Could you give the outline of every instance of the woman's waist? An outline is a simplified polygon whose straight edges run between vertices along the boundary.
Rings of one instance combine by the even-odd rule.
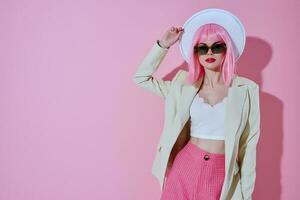
[[[200,138],[191,136],[190,138],[190,142],[194,144],[200,148],[207,151],[208,152],[212,153],[216,153],[220,154],[221,153],[225,153],[225,141],[223,140],[210,139],[204,138]]]

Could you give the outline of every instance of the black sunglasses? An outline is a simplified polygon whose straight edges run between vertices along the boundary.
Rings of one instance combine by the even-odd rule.
[[[206,45],[195,46],[194,48],[194,52],[199,54],[202,55],[206,55],[210,48],[213,54],[217,54],[222,53],[226,51],[226,44],[224,43],[214,43],[213,45],[209,47],[205,44]]]

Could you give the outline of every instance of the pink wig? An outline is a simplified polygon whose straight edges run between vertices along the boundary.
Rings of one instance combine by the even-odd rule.
[[[228,33],[222,26],[215,24],[205,24],[198,29],[194,34],[192,44],[189,50],[189,61],[188,65],[189,71],[188,76],[186,80],[188,84],[192,84],[205,74],[204,67],[200,64],[198,55],[194,52],[194,48],[198,43],[203,42],[208,35],[215,37],[216,39],[225,43],[227,48],[225,56],[221,64],[221,68],[222,78],[226,86],[229,86],[232,78],[236,71],[235,59],[234,52],[230,37]]]

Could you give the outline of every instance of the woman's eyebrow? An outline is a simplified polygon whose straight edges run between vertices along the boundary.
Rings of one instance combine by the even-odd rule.
[[[214,42],[213,44],[219,43],[223,41],[216,41],[218,42]],[[198,44],[203,44],[208,45],[205,43],[200,43]]]

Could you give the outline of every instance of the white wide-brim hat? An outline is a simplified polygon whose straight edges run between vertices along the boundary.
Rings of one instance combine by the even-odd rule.
[[[184,31],[179,40],[179,44],[180,50],[184,60],[189,61],[188,55],[190,48],[192,44],[194,35],[197,30],[203,25],[212,23],[217,24],[223,27],[228,32],[232,42],[235,56],[235,62],[240,57],[244,49],[246,40],[245,31],[244,27],[240,20],[234,15],[230,12],[222,9],[212,8],[202,10],[192,15],[183,25]]]

